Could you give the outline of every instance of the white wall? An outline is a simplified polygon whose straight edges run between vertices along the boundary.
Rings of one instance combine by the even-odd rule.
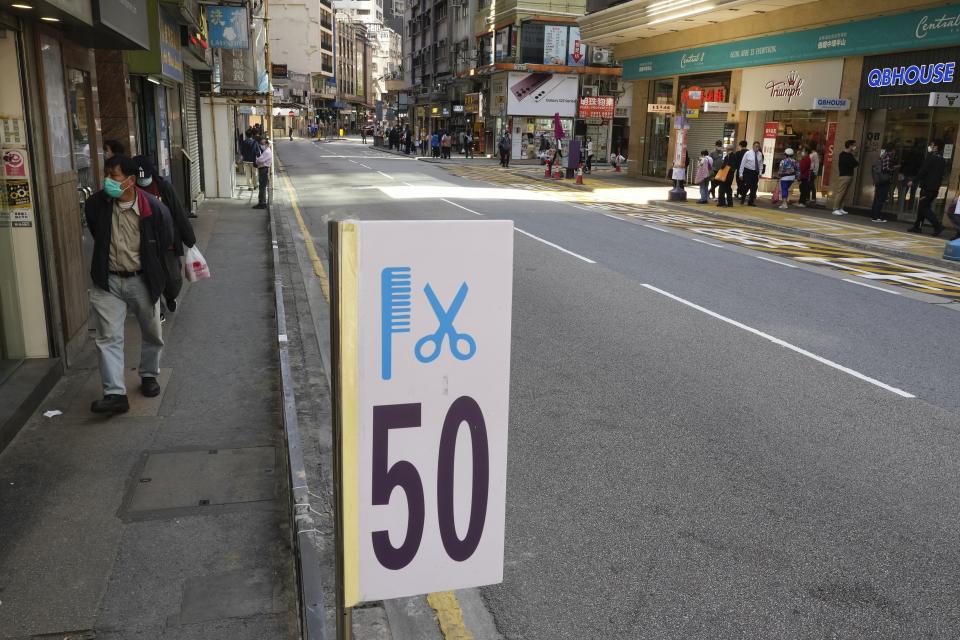
[[[320,15],[321,7],[319,0],[309,0],[297,2],[285,2],[281,0],[273,0],[270,4],[270,52],[271,62],[278,64],[288,64],[288,70],[304,73],[319,73],[322,68]]]
[[[234,106],[227,104],[226,99],[206,97],[201,99],[201,125],[203,132],[203,155],[206,192],[206,197],[221,198],[233,198],[236,178],[235,170],[234,131]]]

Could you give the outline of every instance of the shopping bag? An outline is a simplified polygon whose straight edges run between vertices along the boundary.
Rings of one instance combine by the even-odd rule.
[[[198,248],[196,246],[187,248],[184,257],[184,263],[185,275],[188,281],[194,282],[211,277],[210,271],[206,261]]]
[[[779,184],[775,185],[775,186],[771,195],[772,204],[776,204],[780,202],[781,198],[780,188]]]
[[[731,166],[727,165],[721,168],[714,176],[714,180],[718,182],[725,182],[728,176]]]

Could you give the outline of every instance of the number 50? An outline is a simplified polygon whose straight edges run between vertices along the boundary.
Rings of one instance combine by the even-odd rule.
[[[489,455],[487,434],[482,411],[474,399],[468,396],[461,396],[451,404],[443,423],[438,454],[437,475],[437,498],[439,530],[445,551],[454,561],[465,561],[476,551],[482,536],[487,508],[489,481]],[[372,505],[388,505],[394,488],[398,487],[405,493],[408,506],[408,521],[406,534],[401,546],[393,547],[387,530],[372,531],[372,542],[376,557],[383,566],[392,570],[402,569],[414,559],[420,547],[425,523],[424,490],[418,469],[409,460],[400,460],[388,468],[388,453],[389,433],[390,429],[417,428],[421,426],[421,403],[373,406],[372,478]],[[458,537],[454,517],[454,465],[457,435],[464,421],[468,425],[472,444],[472,495],[468,530],[463,540]]]

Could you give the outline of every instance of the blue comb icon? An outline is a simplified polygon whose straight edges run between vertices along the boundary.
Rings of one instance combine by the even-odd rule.
[[[411,333],[412,284],[411,267],[387,267],[381,271],[381,376],[383,380],[390,380],[392,376],[392,348],[393,334],[406,333]]]

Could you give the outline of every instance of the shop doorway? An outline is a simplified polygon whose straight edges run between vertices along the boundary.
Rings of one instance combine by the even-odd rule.
[[[909,221],[915,213],[920,200],[916,185],[907,185],[918,172],[925,158],[927,145],[935,139],[943,144],[942,152],[947,165],[939,196],[932,206],[935,213],[942,214],[945,203],[945,191],[953,163],[960,119],[960,114],[951,109],[927,108],[901,108],[897,109],[878,109],[870,111],[866,119],[863,137],[861,168],[857,193],[857,206],[865,208],[872,206],[874,191],[871,168],[879,159],[881,148],[890,142],[894,145],[895,163],[900,167],[887,199],[883,206],[883,211]]]

